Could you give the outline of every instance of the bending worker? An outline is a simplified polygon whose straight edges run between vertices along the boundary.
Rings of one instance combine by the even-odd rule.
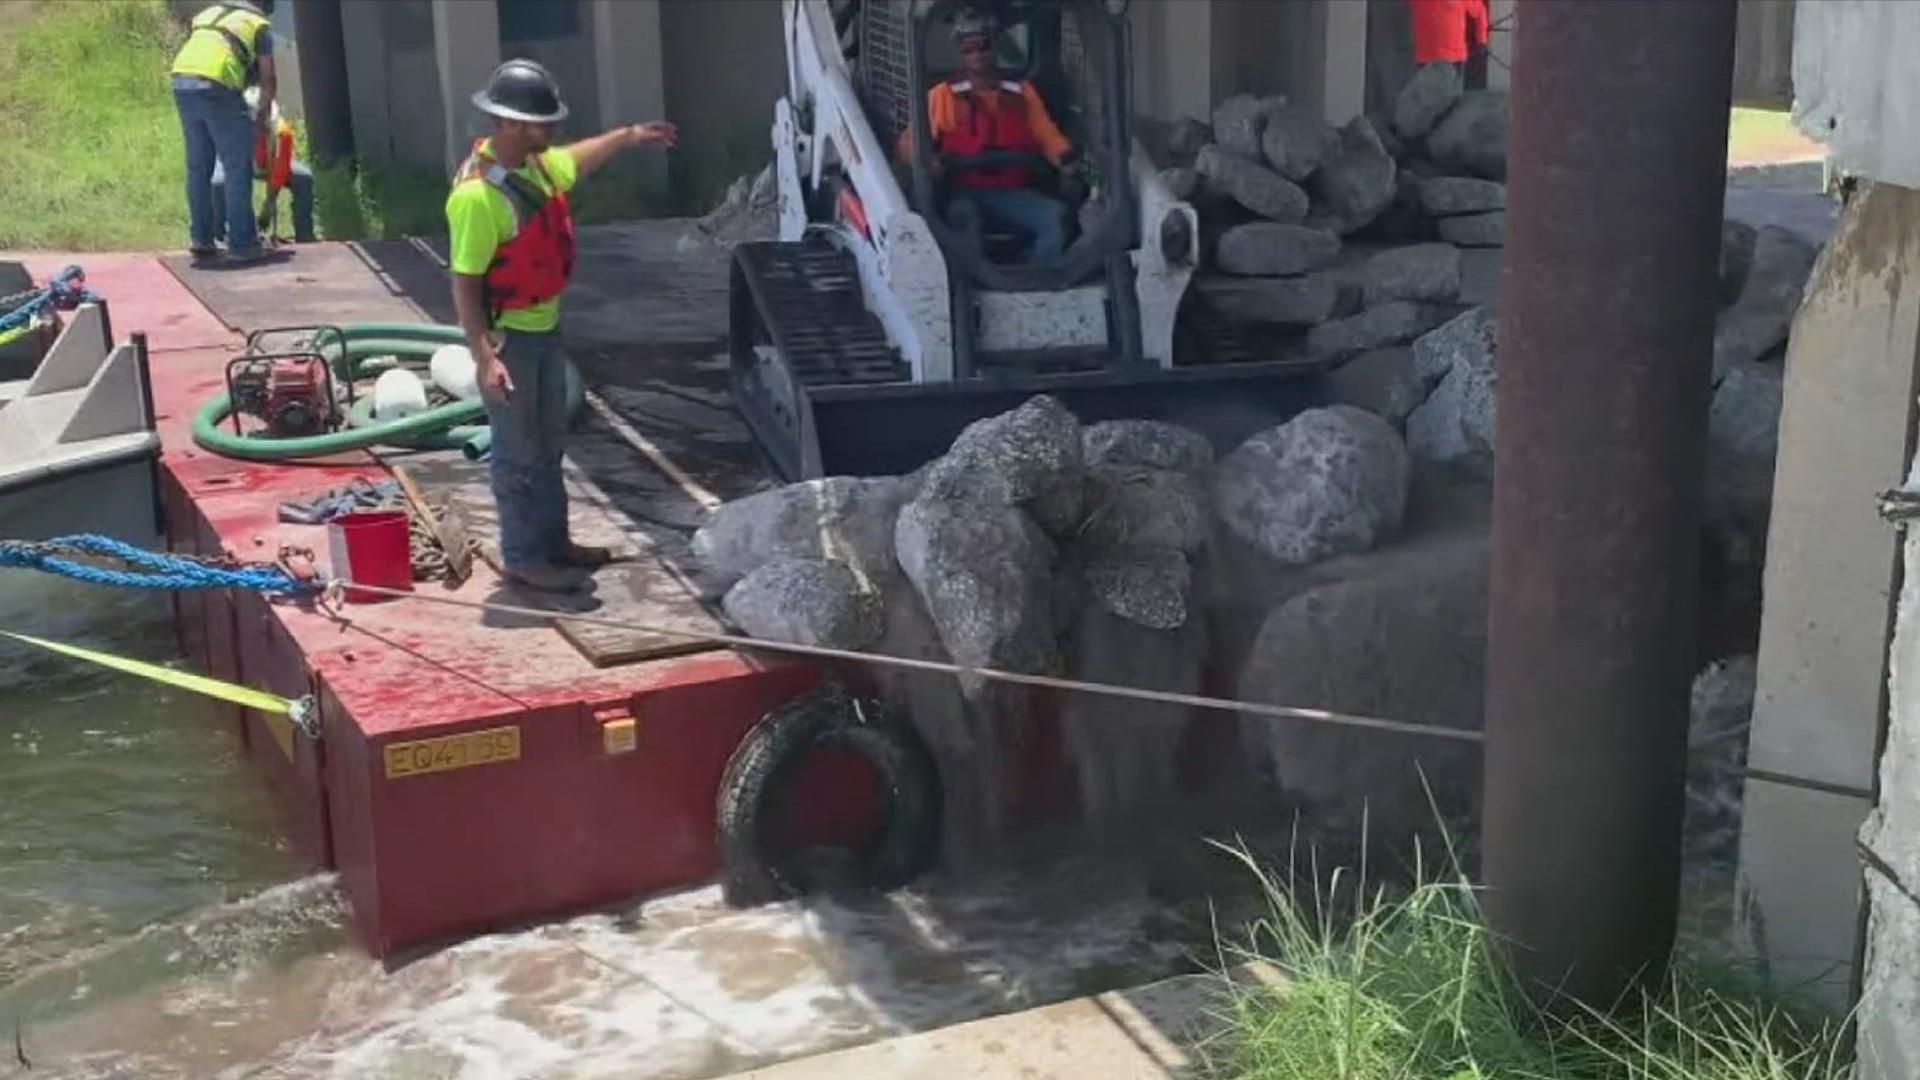
[[[294,127],[283,118],[276,101],[269,106],[270,130],[257,133],[253,157],[255,173],[266,178],[266,201],[257,218],[266,243],[274,242],[268,231],[276,217],[277,202],[283,190],[291,193],[295,243],[309,243],[315,241],[313,175],[306,164],[294,158]],[[216,162],[212,180],[215,204],[220,206],[224,188],[224,167]],[[251,109],[257,104],[257,88],[249,88],[244,95]],[[216,239],[225,238],[224,220],[216,216]]]
[[[972,209],[985,224],[1024,232],[1031,240],[1027,261],[1042,263],[1055,259],[1065,250],[1067,209],[1061,201],[1035,189],[1031,170],[1024,166],[957,168],[945,160],[995,152],[1011,152],[1043,157],[1061,170],[1077,167],[1077,153],[1050,116],[1043,101],[1029,82],[1002,76],[994,53],[999,30],[990,16],[970,9],[957,16],[952,32],[962,65],[961,76],[932,87],[927,98],[929,129],[939,155],[933,165],[950,186],[949,216]],[[901,135],[898,151],[903,160],[911,159],[911,128]]]
[[[541,591],[570,592],[585,586],[585,572],[609,562],[609,552],[572,543],[561,466],[568,415],[566,387],[567,367],[558,332],[560,297],[574,266],[575,240],[568,195],[578,178],[594,171],[623,149],[674,146],[678,131],[671,123],[655,122],[618,127],[568,146],[552,146],[556,124],[569,114],[554,79],[540,64],[519,58],[502,63],[472,102],[494,118],[492,136],[478,141],[458,173],[447,201],[454,303],[471,352],[492,429],[491,481],[498,511],[502,571],[511,582]]]
[[[226,261],[231,264],[258,262],[269,254],[259,241],[251,203],[255,138],[264,137],[277,86],[268,18],[274,0],[228,0],[208,6],[192,19],[188,35],[171,67],[171,85],[182,127],[186,153],[186,190],[190,229],[190,251],[197,260],[217,256],[216,238],[223,230],[228,242]],[[212,183],[216,162],[232,183],[225,186],[223,207],[215,205]],[[255,82],[259,88],[257,105],[250,110],[242,91]],[[224,209],[225,230],[215,223]]]

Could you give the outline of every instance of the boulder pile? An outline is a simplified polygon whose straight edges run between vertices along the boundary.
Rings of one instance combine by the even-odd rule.
[[[1216,648],[1206,582],[1218,545],[1231,542],[1283,575],[1333,557],[1362,554],[1397,534],[1408,502],[1410,458],[1394,425],[1350,405],[1310,410],[1256,435],[1218,461],[1207,437],[1158,421],[1116,420],[1085,425],[1052,397],[1036,396],[1011,412],[972,423],[941,457],[910,477],[833,478],[790,485],[721,505],[693,538],[702,577],[717,583],[728,618],[752,636],[1196,694],[1229,649]],[[1008,829],[1008,794],[1022,770],[1033,705],[1025,691],[982,680],[875,670],[890,703],[920,729],[948,781],[949,850],[977,852]],[[1162,809],[1179,788],[1178,758],[1195,716],[1183,707],[1068,693],[1058,703],[1057,720],[1081,814],[1105,822],[1132,820]]]
[[[1167,147],[1174,164],[1161,175],[1178,196],[1193,200],[1202,217],[1204,267],[1193,293],[1216,316],[1245,328],[1276,357],[1328,362],[1403,345],[1458,313],[1462,289],[1458,247],[1502,244],[1507,101],[1501,92],[1462,92],[1457,74],[1446,64],[1420,70],[1386,118],[1359,117],[1340,129],[1323,124],[1313,109],[1278,96],[1235,95],[1220,103],[1209,123],[1188,117],[1171,130]],[[1413,244],[1409,254],[1381,247]]]

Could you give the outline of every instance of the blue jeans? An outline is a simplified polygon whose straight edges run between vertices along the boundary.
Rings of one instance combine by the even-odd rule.
[[[244,253],[260,247],[252,207],[254,124],[240,92],[202,79],[175,78],[173,91],[184,137],[186,153],[186,189],[192,246],[198,250],[212,249],[217,233],[211,178],[217,161],[226,176],[244,178],[244,182],[226,185],[224,207],[230,250]]]
[[[568,419],[566,384],[567,363],[558,332],[534,333],[506,330],[500,356],[515,387],[503,402],[488,395],[484,400],[491,428],[490,475],[499,521],[501,559],[508,572],[552,565],[562,560],[570,544],[566,494],[561,466]]]
[[[291,196],[295,240],[302,243],[315,241],[314,218],[313,174],[304,162],[296,160],[290,167],[287,189]],[[213,199],[217,205],[222,201],[224,188],[224,169],[217,161],[212,176]],[[224,219],[216,217],[215,226],[216,239],[223,239],[226,234]]]
[[[970,201],[979,211],[985,226],[1014,229],[1025,233],[1032,239],[1027,261],[1035,263],[1051,261],[1063,253],[1065,241],[1065,206],[1059,201],[1037,191],[1014,188],[1005,189],[972,188],[961,190],[954,198]]]

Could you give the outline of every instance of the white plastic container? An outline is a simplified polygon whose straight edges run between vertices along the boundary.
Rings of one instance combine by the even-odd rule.
[[[427,410],[426,384],[413,372],[403,369],[394,369],[381,374],[374,385],[374,418],[384,421],[400,419]]]
[[[472,400],[479,397],[476,363],[466,345],[448,344],[432,352],[429,362],[429,371],[433,381],[442,391],[459,400]]]

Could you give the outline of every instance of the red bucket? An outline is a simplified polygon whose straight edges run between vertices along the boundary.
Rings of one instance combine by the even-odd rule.
[[[330,525],[329,546],[333,575],[362,585],[409,591],[412,585],[409,520],[405,511],[351,512],[335,519]],[[367,603],[391,598],[359,589],[347,588],[343,596],[350,603]]]

